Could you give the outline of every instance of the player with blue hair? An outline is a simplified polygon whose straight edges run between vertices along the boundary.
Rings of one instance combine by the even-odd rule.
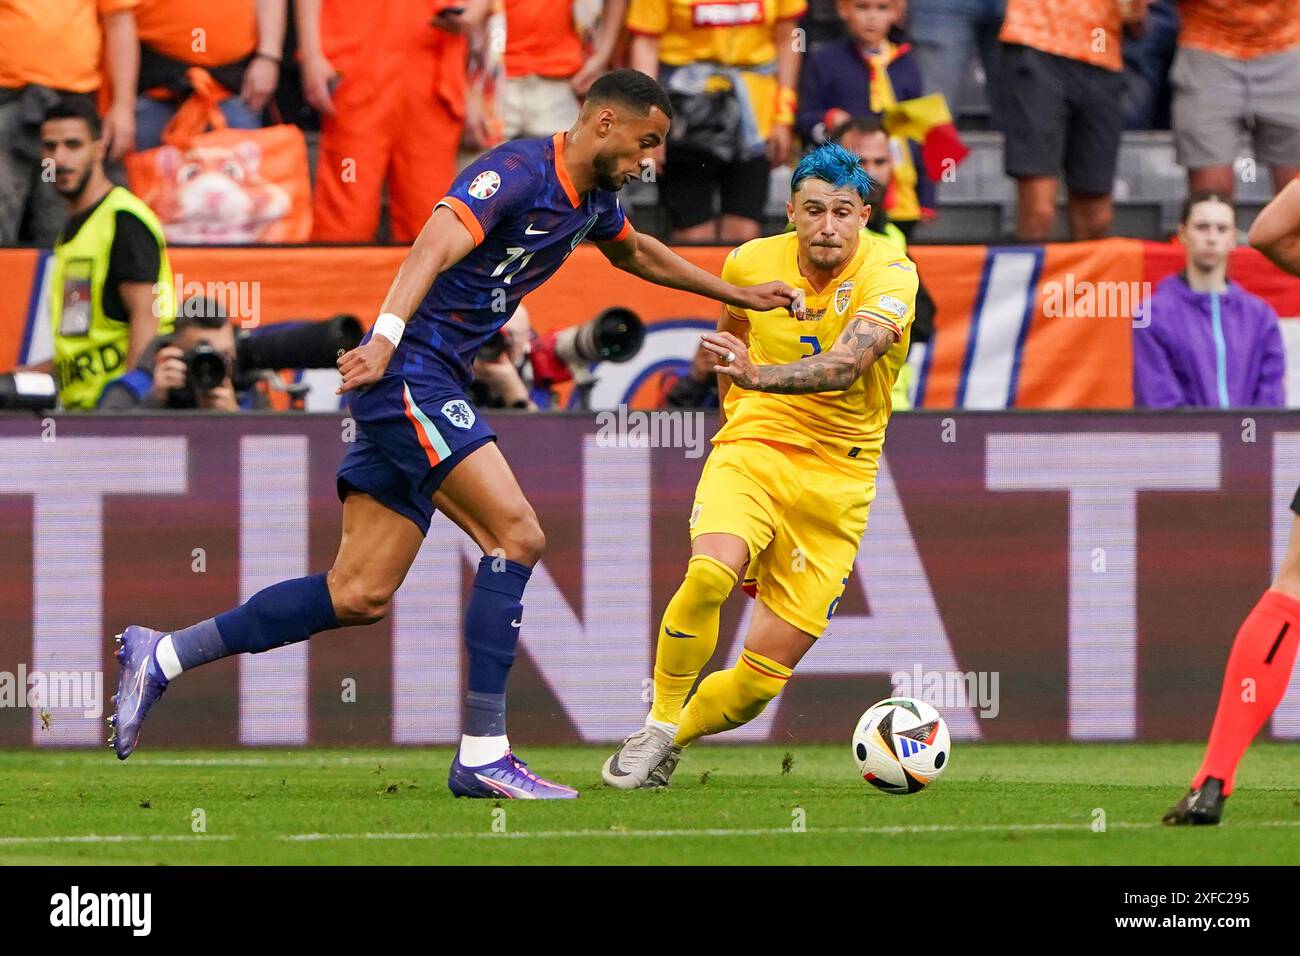
[[[802,298],[795,311],[725,307],[717,332],[703,336],[705,346],[717,356],[722,423],[698,484],[689,523],[693,549],[683,582],[666,607],[658,635],[653,704],[644,726],[627,737],[602,768],[605,783],[619,789],[666,786],[684,748],[700,737],[745,725],[779,694],[798,663],[825,630],[851,574],[865,530],[896,377],[906,357],[918,283],[914,265],[891,242],[863,230],[872,210],[866,200],[875,186],[855,155],[839,145],[826,145],[807,154],[796,167],[786,212],[795,230],[745,243],[727,256],[722,279],[743,285],[760,274],[787,281]],[[741,578],[743,588],[757,603],[736,665],[707,675],[687,704],[686,697],[717,646],[721,605]]]
[[[797,193],[804,180],[813,179],[827,183],[837,188],[847,188],[855,190],[865,205],[876,184],[862,167],[860,158],[838,143],[831,143],[811,151],[804,156],[796,166],[791,183],[792,193]],[[868,205],[867,210],[869,216],[871,210]]]

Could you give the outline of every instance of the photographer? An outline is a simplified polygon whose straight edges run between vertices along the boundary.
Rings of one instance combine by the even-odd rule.
[[[506,408],[531,411],[538,410],[521,372],[528,355],[532,331],[527,309],[521,304],[515,313],[497,333],[482,346],[474,361],[474,382],[471,387],[471,396],[477,406],[484,408]]]
[[[147,346],[139,366],[131,372],[111,381],[106,385],[97,407],[98,411],[126,411],[140,409],[198,409],[212,411],[234,412],[254,407],[257,394],[253,389],[237,393],[232,377],[236,363],[236,343],[234,331],[223,310],[217,303],[206,301],[198,305],[187,302],[176,322],[174,334],[158,337]]]
[[[569,407],[587,408],[598,376],[594,368],[601,362],[625,363],[637,355],[645,338],[645,328],[639,316],[621,305],[604,309],[591,319],[538,335],[534,334],[527,309],[521,304],[505,325],[482,346],[476,356],[473,367],[475,379],[469,391],[475,405],[482,408],[505,408],[529,411],[557,408],[565,384],[573,387],[565,399]]]
[[[664,405],[669,408],[717,408],[719,403],[717,375],[714,371],[716,356],[701,344],[697,349],[688,371],[672,382],[664,397]]]

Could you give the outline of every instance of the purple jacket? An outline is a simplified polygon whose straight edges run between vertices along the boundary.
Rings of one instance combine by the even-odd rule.
[[[1153,408],[1200,407],[1283,407],[1285,403],[1285,357],[1277,315],[1269,304],[1229,280],[1227,291],[1218,295],[1193,291],[1179,274],[1164,279],[1137,313],[1133,335],[1133,385],[1135,406]]]

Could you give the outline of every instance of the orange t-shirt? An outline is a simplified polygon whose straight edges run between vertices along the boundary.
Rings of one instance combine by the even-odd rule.
[[[429,91],[436,93],[456,116],[464,116],[467,83],[465,73],[468,45],[466,37],[434,28],[429,21],[443,8],[461,5],[453,0],[322,0],[320,30],[323,53],[347,83],[371,89],[375,97],[384,98],[427,81]]]
[[[536,76],[552,78],[570,78],[581,68],[583,61],[582,42],[576,28],[571,4],[557,0],[505,0],[506,31],[505,64],[507,77]]]
[[[135,8],[139,0],[0,0],[0,87],[14,88],[35,84],[71,92],[88,93],[100,88],[103,38],[100,16]]]
[[[1003,42],[1022,45],[1047,53],[1069,58],[1118,72],[1122,70],[1121,41],[1121,18],[1117,0],[1008,0],[1000,38]]]
[[[1180,45],[1239,59],[1248,59],[1277,53],[1300,44],[1300,0],[1183,0],[1179,5],[1183,25],[1179,38]]]
[[[256,51],[258,35],[254,0],[140,0],[136,13],[137,29],[140,41],[158,52],[187,64],[199,66],[219,66],[241,60]]]

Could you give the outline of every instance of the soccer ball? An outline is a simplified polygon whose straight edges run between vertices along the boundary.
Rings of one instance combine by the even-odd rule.
[[[951,743],[946,723],[936,709],[927,703],[910,698],[897,697],[884,700],[870,707],[858,721],[853,738],[853,755],[863,779],[881,791],[892,794],[908,794],[918,792],[936,779],[950,763]]]

